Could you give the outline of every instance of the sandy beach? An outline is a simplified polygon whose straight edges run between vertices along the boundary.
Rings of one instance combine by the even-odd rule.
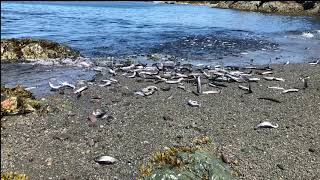
[[[285,81],[269,81],[265,80],[253,70],[253,77],[262,78],[256,83],[251,83],[253,93],[248,94],[244,91],[238,88],[239,83],[224,83],[227,87],[216,88],[203,84],[203,90],[220,90],[221,94],[203,94],[198,96],[190,91],[196,91],[196,85],[184,82],[185,90],[178,88],[178,84],[155,83],[155,81],[138,78],[131,79],[120,74],[114,76],[119,82],[107,87],[101,87],[97,85],[103,77],[97,77],[92,83],[84,82],[88,87],[78,99],[72,90],[67,89],[52,96],[44,97],[44,101],[48,103],[51,111],[46,115],[29,114],[16,116],[4,116],[1,120],[4,124],[1,133],[1,172],[14,171],[27,174],[30,179],[135,179],[139,177],[139,166],[149,161],[153,153],[167,147],[189,145],[195,138],[206,135],[212,139],[216,151],[225,158],[236,179],[320,179],[320,120],[320,70],[319,65],[313,65],[305,64],[272,65],[274,77],[282,77]],[[149,96],[135,96],[133,92],[150,85],[158,86],[158,91]],[[110,165],[101,165],[95,162],[94,158],[102,155],[109,155],[119,160],[115,163]],[[93,123],[87,119],[95,109],[101,109],[107,112],[108,118],[98,118],[97,122]],[[269,128],[255,129],[256,125],[264,121],[268,121],[278,124],[278,128]],[[299,92],[284,93],[280,90],[268,89],[267,86],[278,86],[286,89],[297,88]],[[309,76],[308,87],[304,89],[300,77]],[[188,100],[199,101],[201,107],[192,107],[187,104]],[[281,102],[269,101],[261,98],[272,98]],[[85,85],[77,85],[78,88]]]

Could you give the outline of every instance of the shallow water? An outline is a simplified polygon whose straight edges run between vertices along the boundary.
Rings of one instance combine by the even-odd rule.
[[[176,56],[180,60],[194,63],[223,64],[243,65],[249,63],[253,59],[255,63],[260,64],[269,63],[270,59],[273,63],[292,62],[300,62],[311,57],[319,57],[320,41],[320,22],[319,17],[291,16],[282,16],[269,14],[223,9],[210,8],[205,6],[185,5],[171,5],[148,2],[1,2],[1,38],[11,38],[32,37],[48,39],[67,44],[79,50],[87,57],[103,57],[108,56],[121,57],[131,55],[154,53],[162,53]],[[17,74],[9,73],[5,70],[1,70],[1,83],[17,84],[16,83],[30,84],[33,80],[18,81],[24,75],[23,68]],[[82,71],[69,69],[67,71],[63,70],[65,76],[73,74],[75,78]],[[36,76],[45,76],[37,81],[39,85],[48,79],[47,74],[40,74]],[[49,77],[55,76],[53,71]]]

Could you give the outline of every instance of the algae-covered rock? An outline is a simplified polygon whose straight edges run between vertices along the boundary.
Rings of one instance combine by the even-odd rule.
[[[6,61],[8,62],[20,60],[30,60],[45,59],[66,58],[72,58],[81,57],[80,52],[69,47],[52,41],[39,39],[34,39],[29,38],[25,39],[1,39],[1,61]]]
[[[31,92],[27,91],[24,87],[18,85],[17,87],[11,88],[7,88],[3,86],[1,86],[1,116],[5,115],[9,115],[22,114],[35,111],[42,111],[46,109],[46,108],[41,105],[40,101],[39,101],[33,96]]]
[[[223,180],[227,180],[232,179],[231,171],[227,165],[211,151],[213,147],[207,146],[209,143],[208,137],[202,137],[196,140],[196,145],[191,146],[171,147],[164,151],[155,153],[151,162],[147,165],[142,165],[139,170],[141,178],[149,180],[157,180],[166,179],[170,180],[183,179],[206,179]]]
[[[1,180],[27,180],[29,179],[27,175],[22,173],[12,172],[3,172],[5,173],[1,173]]]

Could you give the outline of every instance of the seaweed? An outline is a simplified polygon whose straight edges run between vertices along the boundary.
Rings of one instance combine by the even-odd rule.
[[[48,108],[41,103],[40,101],[35,98],[31,92],[26,90],[23,86],[19,85],[13,88],[8,88],[4,86],[1,85],[1,116],[9,115],[22,114],[23,114],[35,111],[39,112],[41,114],[47,113],[48,112]]]
[[[212,152],[212,145],[210,138],[207,136],[203,136],[195,139],[195,144],[190,146],[177,146],[168,148],[163,151],[158,151],[154,153],[150,162],[146,165],[142,164],[139,169],[139,174],[141,179],[232,179],[231,172],[227,166]]]
[[[1,180],[27,180],[29,179],[27,175],[25,174],[14,172],[3,172],[5,173],[1,173]]]

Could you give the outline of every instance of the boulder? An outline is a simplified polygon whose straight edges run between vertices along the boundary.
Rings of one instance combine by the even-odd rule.
[[[268,2],[265,2],[257,9],[262,12],[275,13],[288,13],[297,14],[303,12],[304,9],[302,4],[292,1],[272,1]]]
[[[69,47],[52,41],[39,39],[32,39],[28,38],[26,39],[1,39],[1,61],[5,61],[9,62],[12,61],[23,60],[27,61],[40,59],[45,60],[45,59],[68,58],[76,58],[81,56],[80,52]]]
[[[253,11],[257,11],[260,4],[260,1],[237,1],[229,6],[231,7],[229,8],[240,9],[238,10]]]

